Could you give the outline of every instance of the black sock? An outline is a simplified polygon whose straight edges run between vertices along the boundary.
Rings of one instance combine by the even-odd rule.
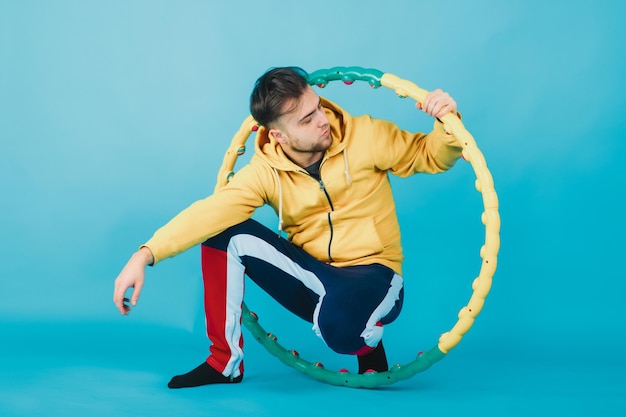
[[[168,388],[179,388],[194,387],[211,384],[224,383],[239,383],[243,378],[243,374],[235,378],[226,377],[213,368],[208,363],[204,362],[203,363],[188,373],[182,375],[174,376],[168,384]]]
[[[382,340],[374,350],[367,354],[362,356],[358,356],[359,374],[362,374],[369,370],[372,370],[378,372],[383,372],[388,371],[388,364],[385,351],[383,345]]]

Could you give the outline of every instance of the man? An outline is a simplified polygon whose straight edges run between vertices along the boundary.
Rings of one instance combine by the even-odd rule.
[[[402,254],[400,232],[387,172],[404,177],[420,172],[437,173],[451,168],[462,153],[455,137],[446,133],[437,119],[430,135],[406,132],[389,122],[364,116],[354,118],[335,104],[318,96],[308,84],[306,73],[298,67],[272,68],[257,80],[250,99],[251,114],[261,125],[255,141],[255,153],[250,162],[237,173],[227,185],[212,195],[189,206],[159,230],[132,256],[115,281],[114,301],[121,314],[126,315],[137,302],[144,283],[145,268],[201,243],[207,334],[211,342],[209,357],[199,366],[186,374],[175,376],[168,385],[171,389],[218,383],[237,383],[243,379],[243,339],[241,331],[241,310],[245,274],[287,309],[313,324],[313,330],[334,352],[357,355],[360,372],[389,370],[382,340],[383,326],[397,318],[403,303]],[[437,89],[416,106],[435,118],[458,111],[455,101],[446,93]],[[279,234],[250,219],[254,210],[265,204],[271,205],[279,216]],[[123,297],[131,286],[133,290],[130,300]],[[288,238],[279,236],[283,230]]]

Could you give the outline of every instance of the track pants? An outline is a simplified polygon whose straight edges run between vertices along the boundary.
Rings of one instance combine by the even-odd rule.
[[[339,353],[360,355],[368,353],[377,346],[382,337],[383,325],[394,321],[400,312],[403,301],[403,278],[389,268],[378,264],[337,268],[316,259],[300,248],[253,220],[247,220],[204,242],[201,249],[207,334],[212,343],[207,363],[226,376],[236,377],[243,373],[243,339],[241,327],[241,320],[245,274],[288,310],[313,324],[313,329],[331,349]]]

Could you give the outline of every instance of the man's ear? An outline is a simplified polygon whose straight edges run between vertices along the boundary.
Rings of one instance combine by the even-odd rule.
[[[272,129],[269,129],[268,135],[272,137],[280,144],[285,143],[285,136],[281,130],[274,128],[270,128]]]

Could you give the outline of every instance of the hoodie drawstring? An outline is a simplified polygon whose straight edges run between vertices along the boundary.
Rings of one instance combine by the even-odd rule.
[[[346,148],[344,148],[343,151],[343,155],[345,167],[344,175],[345,174],[348,185],[351,185],[351,178],[349,172],[349,168],[347,155]]]
[[[280,179],[276,168],[272,167],[278,186],[279,202],[279,206],[278,215],[279,219],[278,226],[278,236],[280,236],[283,231],[282,203],[283,202],[282,195],[282,188]]]

